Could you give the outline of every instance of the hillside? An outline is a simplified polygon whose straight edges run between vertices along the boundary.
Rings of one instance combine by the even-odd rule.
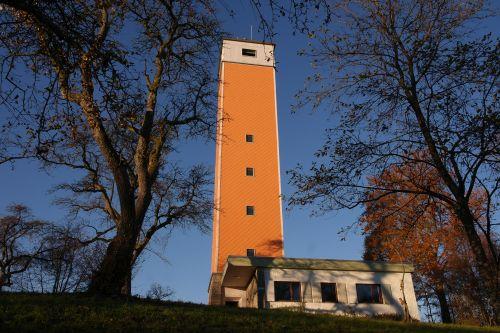
[[[435,332],[500,332],[500,329],[452,326],[453,325],[409,324],[387,320],[376,320],[307,314],[280,310],[268,310],[242,309],[222,307],[211,307],[189,303],[161,302],[137,299],[120,299],[98,298],[81,295],[55,295],[0,294],[0,333],[13,332],[19,333],[28,332],[148,332],[317,332],[355,333],[382,332],[392,333]]]

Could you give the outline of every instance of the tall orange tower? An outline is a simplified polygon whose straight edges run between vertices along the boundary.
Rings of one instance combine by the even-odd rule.
[[[218,124],[215,171],[214,210],[213,217],[212,272],[211,286],[216,275],[221,273],[229,255],[238,255],[279,257],[283,256],[283,228],[280,189],[279,154],[275,73],[274,44],[244,40],[224,39],[222,45],[219,73],[219,87]]]

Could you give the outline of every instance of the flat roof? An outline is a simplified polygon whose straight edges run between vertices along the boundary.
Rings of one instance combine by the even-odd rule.
[[[323,270],[350,271],[383,272],[405,272],[410,273],[414,271],[413,265],[405,263],[391,263],[376,261],[348,260],[326,259],[295,258],[275,257],[257,257],[235,256],[229,256],[227,260],[227,265],[246,267],[279,268],[294,269]]]
[[[270,45],[275,46],[275,43],[262,41],[253,40],[241,38],[222,38],[223,42],[224,40],[233,41],[244,42],[258,44]]]

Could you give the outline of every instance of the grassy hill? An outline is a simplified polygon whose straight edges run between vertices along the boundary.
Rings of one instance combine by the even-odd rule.
[[[30,332],[124,332],[245,332],[296,332],[375,333],[452,332],[500,332],[500,329],[431,324],[407,324],[395,321],[366,319],[307,314],[282,310],[262,310],[221,307],[212,307],[188,303],[160,302],[137,299],[119,299],[99,298],[82,295],[58,295],[0,294],[0,333],[13,332],[19,333]]]

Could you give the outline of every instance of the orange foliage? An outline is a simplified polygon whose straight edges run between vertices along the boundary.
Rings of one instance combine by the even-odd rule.
[[[443,321],[471,322],[478,323],[487,321],[486,311],[480,307],[481,291],[477,288],[473,259],[462,225],[450,208],[445,205],[443,201],[435,199],[427,195],[417,193],[423,188],[446,195],[443,185],[434,170],[425,163],[416,163],[411,165],[393,166],[378,178],[369,178],[370,185],[379,189],[368,194],[368,200],[365,204],[365,211],[360,221],[366,235],[364,256],[366,260],[381,260],[395,262],[411,262],[415,267],[414,279],[417,295],[423,302],[430,297],[440,308]],[[481,194],[476,192],[471,198],[476,214],[480,219],[484,201]],[[415,193],[387,192],[387,188],[395,189],[399,188],[412,189]]]

